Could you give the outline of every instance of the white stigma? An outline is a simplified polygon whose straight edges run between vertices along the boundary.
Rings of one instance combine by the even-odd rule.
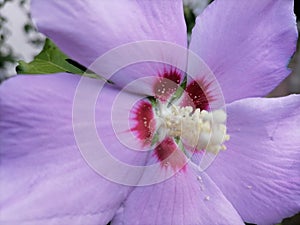
[[[195,148],[199,150],[204,149],[207,151],[217,154],[221,150],[225,150],[226,146],[222,144],[230,138],[228,134],[226,133],[227,131],[225,123],[227,118],[227,116],[224,110],[217,110],[210,112],[204,110],[200,111],[198,108],[194,110],[191,106],[181,107],[173,105],[169,107],[165,105],[161,104],[157,113],[156,114],[158,128],[157,130],[161,140],[166,136],[179,137],[182,141],[182,142],[190,147]]]

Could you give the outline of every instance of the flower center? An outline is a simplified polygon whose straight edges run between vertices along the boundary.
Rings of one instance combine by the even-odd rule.
[[[201,150],[205,150],[217,154],[221,150],[227,149],[223,143],[230,138],[226,131],[226,126],[225,124],[227,116],[224,110],[217,110],[210,112],[203,110],[202,111],[197,107],[194,111],[193,107],[189,106],[182,107],[180,106],[164,104],[160,103],[157,108],[155,116],[156,121],[157,129],[156,131],[159,137],[159,140],[163,140],[167,136],[176,138],[180,138],[184,145],[195,149]]]

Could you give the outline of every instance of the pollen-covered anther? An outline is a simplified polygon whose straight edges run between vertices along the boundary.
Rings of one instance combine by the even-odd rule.
[[[227,116],[224,110],[215,110],[211,112],[204,110],[200,111],[198,108],[194,110],[191,106],[181,107],[173,105],[169,107],[160,107],[159,117],[165,123],[162,123],[159,129],[164,131],[162,133],[172,137],[179,137],[185,145],[200,150],[205,150],[217,154],[221,150],[225,150],[226,146],[222,144],[230,138],[227,132],[225,123],[227,118]]]

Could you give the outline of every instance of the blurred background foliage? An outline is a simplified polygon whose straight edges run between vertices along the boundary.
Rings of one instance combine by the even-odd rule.
[[[8,41],[14,30],[10,27],[8,18],[2,14],[3,9],[7,3],[11,2],[18,3],[18,6],[26,16],[27,19],[25,20],[22,28],[24,36],[33,49],[40,49],[44,43],[44,37],[38,33],[31,20],[28,5],[28,0],[0,0],[0,80],[14,74],[9,74],[8,68],[16,65],[17,61],[22,59]],[[285,79],[268,97],[274,97],[287,95],[291,93],[300,93],[300,39],[298,39],[298,46],[297,51],[291,60],[289,66],[293,71],[290,76]],[[195,23],[196,16],[201,13],[204,8],[203,4],[196,6],[199,8],[195,9],[195,0],[183,0],[185,4],[184,11],[188,34],[190,34]],[[298,214],[293,217],[284,219],[280,225],[300,225],[300,214]],[[298,18],[300,18],[300,0],[295,0],[295,6],[294,11]],[[214,0],[201,0],[207,4]],[[300,22],[297,18],[298,28],[300,31]]]
[[[16,65],[16,62],[23,57],[18,53],[23,51],[19,48],[17,53],[15,48],[9,41],[9,40],[16,30],[12,28],[10,21],[7,15],[3,15],[4,7],[11,3],[16,4],[19,8],[18,12],[20,12],[25,15],[25,19],[23,25],[20,29],[22,29],[21,33],[22,33],[28,44],[32,45],[32,49],[41,48],[44,42],[44,38],[37,31],[30,18],[29,5],[29,0],[0,0],[0,79],[13,74],[10,74],[9,68]],[[16,13],[15,17],[21,16]],[[20,33],[20,31],[17,32]]]

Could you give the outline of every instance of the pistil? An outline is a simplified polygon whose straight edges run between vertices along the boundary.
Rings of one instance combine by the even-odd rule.
[[[225,150],[226,146],[222,144],[230,138],[227,132],[225,123],[227,118],[226,112],[222,109],[216,110],[209,112],[205,110],[196,109],[194,110],[191,106],[182,107],[174,105],[168,106],[165,104],[161,104],[157,107],[159,108],[156,112],[157,123],[158,127],[157,132],[160,136],[161,140],[167,136],[171,137],[178,138],[186,145],[192,148],[199,150],[205,150],[217,154],[221,150]]]

